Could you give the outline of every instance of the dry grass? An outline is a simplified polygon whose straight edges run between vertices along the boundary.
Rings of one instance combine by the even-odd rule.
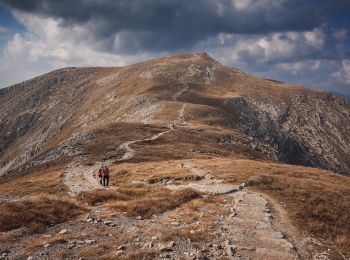
[[[63,195],[67,194],[67,188],[62,182],[62,169],[58,167],[44,170],[39,172],[35,172],[27,175],[8,178],[4,181],[1,181],[0,188],[0,193],[9,196],[20,196],[31,195],[31,196],[40,194],[45,193],[59,195]]]
[[[327,190],[325,187],[306,182],[305,184],[298,184],[292,181],[286,182],[286,179],[272,176],[263,176],[254,181],[250,181],[250,185],[269,193],[284,203],[288,212],[300,227],[318,237],[330,240],[334,242],[340,247],[345,249],[350,246],[350,194],[344,194],[340,191],[334,190]]]
[[[142,182],[155,183],[163,179],[168,178],[175,181],[178,180],[186,181],[187,180],[194,180],[198,177],[190,173],[185,169],[181,168],[181,161],[162,161],[158,162],[149,163],[151,162],[137,163],[126,163],[115,165],[110,166],[111,178],[111,186],[121,186],[130,185],[133,181]]]
[[[102,245],[90,246],[86,248],[83,248],[79,253],[79,257],[83,257],[87,259],[110,259],[112,258],[105,256],[108,254],[110,254],[113,246],[111,243],[109,243]]]
[[[128,260],[148,260],[155,259],[157,255],[157,252],[154,250],[146,250],[145,251],[133,252],[129,252],[124,256],[117,259]]]
[[[208,242],[212,239],[210,234],[206,231],[204,229],[198,230],[198,226],[196,226],[192,231],[192,229],[188,227],[179,229],[175,229],[171,228],[165,229],[161,237],[160,236],[160,240],[165,242],[172,241],[180,239],[185,241],[189,239],[193,242]]]
[[[33,232],[37,232],[45,230],[45,228],[53,224],[61,223],[73,218],[84,212],[84,209],[71,202],[41,196],[28,200],[24,200],[13,202],[5,202],[0,204],[0,231],[7,231],[23,227],[27,228]]]
[[[233,160],[215,159],[217,160],[200,161],[202,166],[212,170],[212,173],[218,178],[224,179],[229,182],[239,183],[245,182],[256,189],[264,192],[275,198],[280,204],[284,205],[292,220],[301,230],[306,231],[335,245],[345,253],[350,255],[350,182],[350,178],[315,168],[311,168],[273,163],[245,160]]]
[[[218,196],[210,195],[207,197],[192,200],[189,202],[180,206],[177,211],[169,212],[168,217],[176,220],[181,223],[185,223],[185,222],[189,223],[200,220],[202,222],[206,222],[211,223],[208,225],[213,225],[214,220],[222,215],[230,215],[230,209],[228,208],[221,207],[222,205],[231,202],[226,200],[224,196]]]
[[[24,245],[26,250],[31,251],[33,251],[47,243],[51,245],[64,244],[68,243],[69,240],[67,238],[59,237],[53,237],[48,239],[43,237],[33,236],[24,241]]]
[[[130,216],[138,216],[149,217],[155,214],[162,213],[174,209],[179,206],[193,199],[199,198],[201,195],[197,191],[190,189],[186,189],[177,191],[170,192],[165,190],[144,196],[144,197],[125,202],[118,202],[113,205],[113,208],[118,209],[125,212]]]
[[[152,250],[147,250],[143,251],[137,250],[131,250],[131,252],[126,252],[126,254],[121,256],[116,256],[116,251],[115,246],[112,242],[108,242],[102,245],[91,246],[86,248],[84,248],[80,251],[78,255],[79,257],[83,257],[86,259],[112,259],[135,260],[141,260],[154,259],[157,255],[156,251]]]
[[[153,185],[149,186],[140,185],[138,186],[105,191],[106,190],[100,190],[82,193],[80,198],[92,205],[94,205],[109,202],[108,206],[121,211],[126,212],[128,216],[138,216],[149,217],[155,214],[165,212],[173,209],[185,203],[197,198],[201,197],[200,193],[192,189],[185,189],[176,191],[172,191],[162,186]]]

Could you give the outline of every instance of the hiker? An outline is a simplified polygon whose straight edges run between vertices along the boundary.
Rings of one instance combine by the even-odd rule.
[[[100,185],[102,185],[103,173],[103,167],[102,165],[98,171],[98,176]]]
[[[109,185],[109,170],[107,166],[104,166],[103,169],[103,186],[106,187]]]

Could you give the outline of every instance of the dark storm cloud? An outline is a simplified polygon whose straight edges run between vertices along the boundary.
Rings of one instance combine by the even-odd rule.
[[[307,1],[293,0],[245,0],[249,5],[245,6],[245,2],[241,0],[120,0],[103,0],[99,1],[87,0],[5,0],[4,2],[11,8],[39,15],[60,18],[63,26],[69,26],[73,24],[88,26],[95,38],[101,41],[104,48],[109,51],[131,53],[137,50],[162,51],[168,51],[190,49],[198,42],[220,33],[231,33],[258,34],[279,31],[300,31],[311,30],[324,22],[324,14],[323,1],[311,0]],[[117,44],[114,39],[116,34],[118,39]]]

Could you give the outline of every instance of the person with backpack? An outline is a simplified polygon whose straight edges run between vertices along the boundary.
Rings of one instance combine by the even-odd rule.
[[[103,185],[104,187],[108,187],[109,185],[109,170],[107,166],[104,166],[103,169]]]
[[[98,171],[98,176],[100,185],[102,185],[103,175],[103,167],[102,165]]]

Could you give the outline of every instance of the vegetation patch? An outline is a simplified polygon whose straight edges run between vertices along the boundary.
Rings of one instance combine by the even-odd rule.
[[[350,256],[350,178],[331,172],[314,168],[268,162],[239,159],[228,160],[224,159],[216,159],[214,160],[200,161],[202,166],[210,169],[215,178],[222,179],[229,183],[245,183],[259,191],[269,194],[285,207],[291,219],[300,230],[308,232],[330,244],[336,246],[345,256]]]
[[[45,228],[51,225],[61,223],[73,218],[84,212],[84,209],[71,202],[40,196],[29,200],[24,200],[12,202],[5,202],[0,204],[0,231],[3,232],[23,227],[27,228],[33,232],[39,232],[45,230]]]
[[[207,242],[211,240],[212,239],[211,235],[204,231],[200,230],[192,230],[189,228],[183,228],[181,229],[170,229],[165,231],[161,237],[160,240],[165,242],[177,240],[179,239],[187,241],[189,239],[193,242]]]
[[[345,194],[336,189],[328,190],[321,186],[305,185],[296,185],[292,180],[288,181],[284,178],[280,178],[273,176],[263,176],[255,181],[250,182],[251,185],[271,194],[287,205],[287,209],[291,216],[297,223],[303,229],[318,237],[334,242],[338,247],[343,249],[350,248],[350,202],[350,194]]]
[[[127,212],[127,216],[138,216],[149,217],[155,214],[168,211],[180,206],[185,203],[201,197],[200,193],[192,189],[187,189],[172,191],[162,186],[153,185],[148,187],[142,186],[123,188],[108,191],[102,190],[91,191],[81,194],[80,198],[92,205],[94,205],[109,202],[109,207],[125,212]]]

